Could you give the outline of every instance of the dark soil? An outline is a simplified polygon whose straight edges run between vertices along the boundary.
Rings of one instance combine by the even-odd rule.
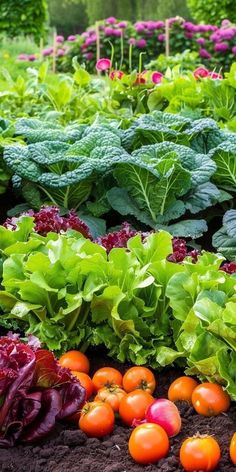
[[[180,446],[183,440],[187,437],[197,433],[213,435],[219,442],[222,452],[222,458],[216,471],[227,472],[235,470],[229,459],[228,451],[230,439],[236,430],[236,407],[234,403],[227,414],[222,414],[216,417],[206,418],[195,413],[192,407],[182,401],[177,404],[182,418],[182,430],[178,436],[170,440],[171,445],[169,455],[164,459],[160,460],[157,464],[144,466],[136,464],[129,456],[127,445],[131,429],[124,427],[121,423],[117,422],[112,435],[101,440],[93,438],[87,438],[85,434],[70,424],[58,424],[55,433],[43,441],[30,446],[20,445],[13,448],[0,450],[0,472],[7,472],[102,472],[166,472],[183,471],[178,459]],[[156,374],[158,384],[155,396],[162,397],[167,395],[167,389],[171,382],[183,372],[173,367]],[[124,372],[128,365],[121,365],[107,357],[103,353],[91,352],[90,357],[92,366],[91,375],[97,368],[107,365],[113,366]]]

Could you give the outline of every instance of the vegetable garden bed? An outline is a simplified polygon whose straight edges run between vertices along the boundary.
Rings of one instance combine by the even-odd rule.
[[[64,423],[58,424],[54,433],[46,439],[34,445],[18,446],[8,449],[1,449],[0,460],[0,472],[10,472],[14,471],[21,472],[74,472],[93,472],[100,469],[104,472],[165,472],[183,472],[178,459],[180,446],[184,439],[197,433],[213,435],[219,442],[222,453],[221,461],[215,471],[229,472],[235,469],[230,461],[228,453],[230,440],[235,430],[236,407],[233,403],[228,413],[209,418],[199,415],[186,402],[177,402],[182,418],[182,430],[178,435],[170,440],[171,448],[167,458],[160,460],[157,464],[144,466],[136,464],[130,457],[128,453],[128,439],[132,428],[126,427],[117,422],[112,434],[101,439],[87,438],[83,432],[72,425]],[[171,382],[181,374],[181,370],[171,368],[156,373],[157,387],[154,397],[166,397],[168,388]],[[107,365],[118,368],[122,373],[127,369],[128,365],[118,363],[108,358],[104,352],[95,350],[88,353],[91,363],[91,374],[99,367]]]

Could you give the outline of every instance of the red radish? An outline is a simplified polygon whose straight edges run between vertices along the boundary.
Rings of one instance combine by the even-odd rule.
[[[166,399],[162,398],[154,401],[147,409],[145,417],[147,422],[151,423],[155,423],[161,426],[165,430],[169,437],[175,436],[180,432],[181,426],[181,419],[178,408],[176,407],[174,403]]]

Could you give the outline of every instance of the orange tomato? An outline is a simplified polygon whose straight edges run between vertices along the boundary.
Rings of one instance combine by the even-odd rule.
[[[192,394],[192,403],[195,410],[200,414],[204,416],[215,416],[219,414],[228,410],[230,406],[230,398],[228,394],[223,389],[220,385],[206,382],[198,385],[194,390]]]
[[[110,404],[114,412],[118,412],[119,410],[120,402],[122,398],[126,395],[126,392],[118,386],[116,385],[112,385],[110,386],[104,387],[98,391],[98,392],[94,400],[95,401],[104,401]]]
[[[81,414],[79,421],[79,425],[80,429],[84,432],[90,437],[95,437],[99,438],[111,433],[113,429],[115,420],[114,412],[109,404],[104,402],[90,402],[86,403],[82,409]]]
[[[231,439],[230,446],[230,451],[229,449],[230,455],[230,457],[233,464],[236,465],[236,433],[234,433]]]
[[[60,357],[58,361],[61,366],[69,369],[73,371],[83,372],[88,374],[89,373],[90,365],[89,361],[86,355],[79,351],[73,350],[72,350],[65,353]]]
[[[122,386],[122,375],[117,369],[110,367],[103,367],[105,368],[101,368],[96,371],[92,378],[93,386],[94,384],[94,389],[97,391],[105,386],[115,385]]]
[[[82,372],[72,371],[72,374],[80,381],[81,385],[85,388],[86,392],[86,400],[87,400],[92,396],[94,389],[93,384],[91,379],[86,373]]]
[[[191,377],[185,376],[183,376],[176,379],[176,380],[172,382],[168,390],[168,399],[173,402],[178,401],[186,401],[191,404],[192,404],[192,394],[194,389],[199,385],[198,382]]]
[[[213,471],[216,467],[221,457],[221,453],[219,445],[215,439],[211,436],[204,436],[196,437],[191,437],[187,439],[182,443],[180,451],[180,461],[185,471],[190,472],[197,471],[208,472]]]
[[[141,464],[155,463],[162,458],[166,456],[169,450],[169,440],[167,434],[162,427],[156,424],[152,423],[147,423],[140,425],[133,430],[130,437],[128,445],[129,451],[130,454],[135,461]]]
[[[154,376],[152,372],[148,368],[139,366],[130,368],[125,374],[123,378],[123,387],[126,392],[130,392],[137,389],[141,389],[146,391],[151,394],[154,392],[156,385],[156,381]]]
[[[120,403],[119,412],[121,418],[125,424],[131,426],[134,419],[141,420],[145,419],[145,413],[149,405],[150,405],[154,402],[154,398],[147,392],[143,390],[134,390],[122,398]]]

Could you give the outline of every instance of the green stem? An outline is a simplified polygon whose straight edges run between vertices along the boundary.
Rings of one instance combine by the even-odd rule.
[[[129,73],[133,72],[132,71],[132,48],[133,50],[132,44],[130,44],[129,49]]]
[[[124,56],[124,45],[123,30],[121,31],[120,44],[120,52],[121,56],[120,61],[120,71],[122,68]]]

